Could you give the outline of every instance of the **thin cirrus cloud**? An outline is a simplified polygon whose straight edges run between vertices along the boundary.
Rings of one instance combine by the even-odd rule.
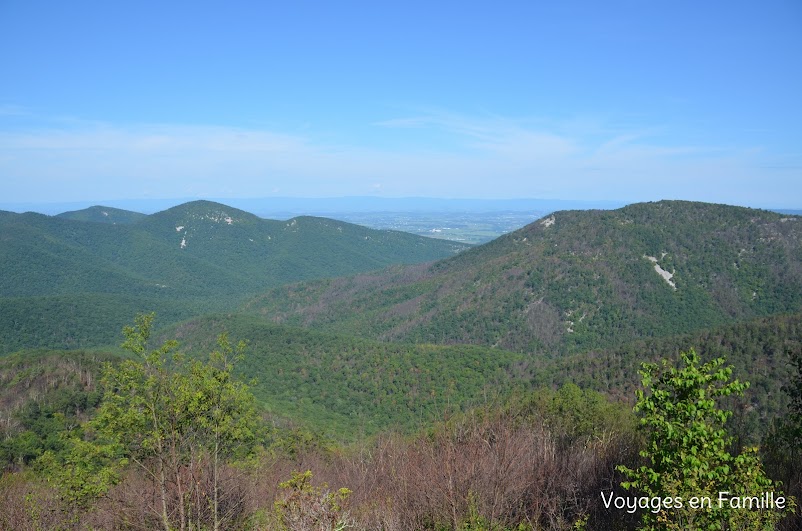
[[[477,155],[497,154],[507,156],[519,156],[523,158],[545,158],[564,157],[577,151],[576,142],[571,138],[551,132],[528,128],[512,120],[495,117],[479,118],[462,116],[451,113],[438,112],[425,115],[394,119],[378,122],[374,125],[386,128],[403,129],[430,129],[439,130],[462,140],[463,146],[475,151]]]
[[[772,180],[765,154],[755,147],[739,148],[673,144],[663,139],[659,128],[611,126],[589,120],[573,120],[562,123],[438,112],[430,112],[373,123],[371,131],[376,138],[389,133],[381,146],[351,138],[339,143],[315,138],[314,133],[296,134],[228,126],[154,124],[124,125],[76,121],[0,130],[0,171],[16,184],[7,187],[7,201],[85,199],[90,192],[110,199],[136,196],[147,190],[150,196],[173,197],[196,195],[240,197],[273,195],[278,188],[285,195],[310,196],[367,195],[465,197],[543,197],[582,199],[647,200],[674,197],[745,204],[756,195],[767,202],[783,198],[779,191],[774,199],[766,190],[750,191],[762,178],[764,183]],[[413,140],[412,147],[392,144],[399,135]],[[776,185],[783,185],[782,170],[776,170]]]
[[[463,139],[463,145],[475,151],[477,155],[499,155],[513,160],[552,161],[568,166],[575,162],[586,164],[591,161],[601,165],[609,156],[621,161],[630,156],[633,160],[648,158],[660,159],[680,155],[711,155],[722,152],[722,148],[705,146],[677,145],[653,142],[664,132],[658,127],[607,125],[596,120],[574,118],[560,122],[540,120],[516,120],[494,116],[482,118],[474,118],[444,113],[434,113],[427,115],[389,120],[376,123],[380,127],[403,129],[433,129],[443,131]]]
[[[225,127],[205,126],[145,125],[129,127],[106,124],[95,124],[67,129],[42,129],[31,131],[0,133],[0,147],[5,150],[77,151],[100,150],[123,152],[193,151],[250,152],[279,152],[298,149],[303,143],[301,139],[287,135]]]
[[[767,171],[766,161],[784,161],[787,155],[755,145],[724,145],[683,142],[683,134],[669,127],[636,122],[632,124],[589,117],[572,118],[564,121],[509,119],[497,117],[472,118],[436,112],[382,123],[386,127],[439,129],[464,138],[466,143],[485,156],[477,166],[495,177],[491,181],[495,191],[504,189],[524,195],[537,189],[527,188],[526,183],[536,182],[551,197],[640,201],[667,198],[697,200],[757,206],[794,206],[793,190],[799,189],[799,174],[786,167]]]

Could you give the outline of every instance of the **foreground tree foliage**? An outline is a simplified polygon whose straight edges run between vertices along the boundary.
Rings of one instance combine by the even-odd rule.
[[[731,507],[730,498],[761,497],[770,491],[777,497],[783,496],[777,485],[766,476],[756,448],[745,448],[738,456],[729,453],[734,441],[723,428],[732,412],[718,408],[717,402],[720,398],[742,393],[748,384],[731,379],[731,368],[725,366],[723,357],[702,364],[695,350],[680,354],[684,365],[677,369],[664,360],[662,365],[644,363],[642,372],[643,386],[651,392],[637,391],[636,410],[642,414],[641,423],[649,435],[647,446],[640,454],[647,462],[638,468],[618,467],[629,478],[621,485],[649,499],[670,499],[669,507],[642,511],[643,529],[773,529],[784,515],[793,511],[793,500],[787,499],[784,509],[768,509],[752,510]],[[690,501],[693,497],[710,499],[713,503],[700,509],[692,507]],[[720,494],[726,492],[728,503],[719,503]]]
[[[233,363],[243,355],[244,343],[232,348],[225,334],[220,337],[218,349],[211,354],[208,362],[188,361],[174,352],[178,344],[169,340],[160,348],[147,353],[146,348],[153,319],[153,314],[139,317],[135,327],[125,327],[126,341],[123,346],[140,357],[140,361],[124,362],[118,369],[110,368],[104,377],[106,392],[94,424],[99,434],[121,444],[130,458],[158,487],[159,516],[165,529],[190,527],[193,522],[200,528],[211,522],[213,529],[219,529],[222,522],[237,518],[236,505],[224,509],[221,505],[221,460],[232,456],[245,444],[253,440],[256,420],[253,398],[244,384],[232,379]],[[168,354],[173,354],[171,367],[167,368]]]
[[[644,376],[649,390],[640,394],[638,407],[645,430],[637,430],[638,421],[630,405],[613,402],[599,393],[570,384],[517,392],[462,412],[444,409],[439,423],[422,423],[417,434],[386,432],[348,446],[337,446],[277,417],[257,417],[251,392],[233,374],[243,346],[233,347],[223,333],[214,352],[204,361],[181,355],[171,340],[154,349],[149,344],[153,316],[149,314],[125,329],[125,345],[133,357],[104,369],[101,398],[90,419],[60,435],[61,440],[31,465],[0,477],[0,529],[111,529],[376,530],[531,531],[545,529],[625,530],[642,526],[653,529],[769,529],[782,517],[780,512],[664,510],[655,515],[644,509],[630,511],[605,503],[601,493],[620,498],[629,495],[622,483],[640,495],[688,497],[730,492],[730,496],[752,495],[755,488],[780,494],[779,487],[768,479],[755,452],[748,449],[737,455],[723,425],[729,416],[716,403],[745,386],[732,380],[721,359],[702,365],[693,351],[683,356],[686,366],[646,365]]]
[[[225,334],[219,337],[219,349],[213,352],[207,362],[186,359],[176,351],[177,343],[171,340],[151,351],[147,350],[154,314],[137,317],[135,326],[124,328],[125,342],[122,346],[137,357],[115,366],[107,365],[101,383],[105,391],[97,414],[86,426],[87,440],[72,439],[69,443],[70,449],[59,458],[51,453],[46,455],[43,464],[68,501],[83,506],[107,491],[119,478],[119,471],[130,461],[136,471],[152,485],[154,496],[145,498],[151,516],[164,530],[232,527],[242,516],[241,503],[230,496],[221,473],[224,460],[245,452],[253,441],[257,420],[253,398],[244,384],[232,378],[234,363],[242,356],[243,344],[233,347]]]

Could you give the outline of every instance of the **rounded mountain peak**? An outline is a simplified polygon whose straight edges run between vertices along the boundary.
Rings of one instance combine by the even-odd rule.
[[[155,220],[169,220],[181,222],[202,221],[227,225],[232,225],[242,223],[251,223],[261,220],[256,216],[248,212],[226,205],[212,201],[204,200],[198,200],[181,204],[160,212],[154,214],[149,217]]]

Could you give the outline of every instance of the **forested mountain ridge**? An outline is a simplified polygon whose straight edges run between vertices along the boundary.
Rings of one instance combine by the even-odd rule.
[[[287,221],[265,220],[240,210],[205,201],[196,201],[145,217],[133,223],[113,225],[80,221],[31,213],[19,214],[8,213],[0,218],[0,296],[52,295],[61,293],[130,292],[142,295],[148,292],[211,295],[211,291],[246,292],[257,288],[310,278],[339,275],[379,268],[393,264],[429,261],[450,255],[468,246],[450,242],[444,242],[391,231],[379,231],[323,218],[295,218]]]
[[[674,335],[773,314],[802,309],[802,218],[764,211],[723,205],[678,201],[636,204],[612,211],[566,211],[553,214],[484,245],[427,266],[414,266],[387,272],[311,282],[277,288],[250,302],[245,308],[276,322],[340,331],[392,341],[479,344],[532,353],[581,352],[593,348],[606,348],[643,338]]]
[[[0,212],[0,338],[8,339],[0,348],[5,352],[27,347],[82,348],[101,344],[138,313],[157,310],[164,322],[234,307],[240,299],[270,287],[301,280],[350,274],[398,264],[430,261],[451,255],[468,247],[462,244],[431,239],[393,231],[382,231],[322,218],[297,217],[287,221],[265,220],[243,211],[207,201],[195,201],[125,223],[100,223],[86,220],[96,209],[66,217]],[[69,331],[63,330],[65,321],[75,324]]]
[[[470,247],[456,242],[440,242],[398,231],[376,230],[326,218],[303,216],[283,221],[263,219],[246,212],[209,201],[195,201],[149,216],[136,225],[149,233],[168,240],[176,247],[246,277],[264,278],[268,273],[270,283],[283,284],[299,276],[312,277],[328,277],[344,275],[353,270],[369,271],[395,264],[406,264],[430,261],[449,256]],[[221,253],[222,245],[234,252]]]
[[[128,224],[137,222],[146,217],[146,214],[112,207],[97,205],[83,209],[66,212],[57,215],[56,217],[78,221],[89,221],[101,223],[120,224]]]

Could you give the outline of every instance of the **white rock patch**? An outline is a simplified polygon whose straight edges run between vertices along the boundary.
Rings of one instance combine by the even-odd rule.
[[[553,215],[541,221],[540,224],[544,227],[549,227],[555,224],[556,221],[554,216]]]
[[[660,274],[663,279],[676,291],[676,284],[672,281],[673,273],[669,273],[668,271],[664,270],[657,264],[655,264],[654,267],[658,274]]]
[[[208,220],[216,223],[220,223],[224,222],[229,225],[239,221],[223,212],[213,212],[203,215],[192,214],[192,219],[197,219]]]
[[[644,259],[645,258],[654,263],[654,268],[657,273],[675,290],[677,289],[675,283],[671,280],[675,274],[662,269],[658,263],[658,259],[656,257],[648,256],[644,255]],[[663,252],[661,258],[665,257],[667,253]]]

